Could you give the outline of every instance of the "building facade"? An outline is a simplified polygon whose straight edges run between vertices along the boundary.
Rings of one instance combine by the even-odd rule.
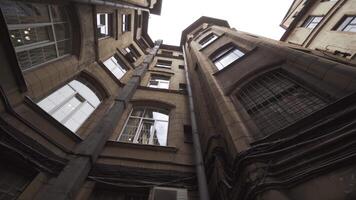
[[[1,11],[0,119],[0,199],[109,200],[191,200],[264,199],[268,200],[317,199],[355,199],[355,125],[356,71],[351,57],[331,57],[311,46],[296,45],[292,42],[277,41],[236,30],[230,27],[227,21],[203,16],[183,31],[180,46],[165,45],[159,40],[154,42],[147,33],[149,14],[160,14],[162,0],[93,1],[75,0],[64,1],[36,0],[26,1],[0,0]],[[289,17],[299,5],[296,0],[283,22],[293,32]]]

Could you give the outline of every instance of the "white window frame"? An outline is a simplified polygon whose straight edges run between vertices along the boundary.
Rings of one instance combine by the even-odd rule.
[[[145,115],[147,109],[152,109],[158,111],[163,110],[158,108],[146,106],[137,106],[132,108],[128,117],[126,120],[125,124],[122,129],[120,135],[117,140],[117,141],[122,142],[127,142],[125,141],[120,141],[124,131],[125,131],[127,124],[131,118],[140,120],[139,121],[137,128],[137,131],[136,129],[134,137],[132,140],[129,141],[133,141],[130,143],[133,143],[143,145],[156,145],[153,143],[154,135],[151,127],[150,133],[150,137],[148,141],[148,144],[145,144],[139,143],[139,137],[143,127],[144,121],[152,121],[154,125],[156,121],[165,122],[167,122],[167,126],[166,139],[165,143],[161,145],[161,144],[158,146],[167,146],[168,136],[169,118],[169,114],[164,114],[168,112],[159,112],[168,116],[168,120],[160,120],[151,118],[147,118],[143,116]],[[142,108],[143,110],[142,116],[132,116],[132,113],[134,109],[138,109],[136,108]]]
[[[156,75],[152,75],[148,83],[148,87],[153,88],[168,89],[169,89],[169,83],[170,85],[169,77],[162,76]],[[151,83],[156,82],[157,82],[157,87]],[[168,87],[167,88],[165,87],[161,87],[164,85],[168,85]],[[163,78],[167,78],[168,80],[163,79]],[[162,79],[159,78],[163,77],[162,78]]]
[[[95,97],[99,99],[99,104],[95,105],[91,102],[84,98],[80,93],[80,91],[76,90],[75,87],[70,84],[76,81],[84,85],[85,87],[85,84],[80,81],[76,80],[73,80],[52,93],[44,98],[36,104],[40,107],[50,115],[53,117],[54,114],[58,111],[65,106],[68,106],[71,101],[71,100],[76,98],[80,103],[78,106],[68,113],[66,113],[66,116],[61,120],[57,122],[59,122],[73,132],[76,132],[81,126],[91,115],[101,103],[100,99],[95,95]],[[67,86],[73,90],[73,92],[71,95],[64,99],[58,104],[54,107],[52,109],[48,110],[40,105],[42,102],[47,101],[49,96],[60,91],[63,87]],[[86,104],[86,103],[92,107],[93,111],[88,114],[85,119],[77,128],[73,129],[65,125],[66,122],[70,119],[78,112],[79,112],[80,108]],[[89,87],[86,86],[89,90],[95,94]]]
[[[124,67],[121,66],[119,62],[115,56],[111,56],[110,58],[103,62],[104,66],[119,80],[124,76],[127,71]],[[117,69],[122,73],[120,74],[114,73],[115,69],[116,71]],[[112,65],[108,64],[110,63],[114,64]]]
[[[130,30],[131,24],[130,24],[131,22],[131,18],[130,16],[129,18],[130,14],[122,14],[122,32],[128,32],[132,30]]]
[[[103,35],[98,37],[101,38],[110,37],[111,33],[110,32],[110,23],[109,25],[110,21],[109,16],[111,13],[97,13],[97,28],[101,29],[100,30],[100,33]],[[99,24],[101,20],[100,19],[103,14],[104,16],[104,24]]]
[[[56,56],[56,58],[51,59],[39,64],[33,65],[31,59],[28,61],[32,64],[31,65],[25,69],[22,69],[22,71],[26,71],[33,68],[37,67],[62,58],[67,56],[70,55],[69,53],[61,55],[59,53],[58,43],[60,42],[71,41],[71,35],[70,38],[61,40],[57,40],[54,26],[58,24],[63,24],[70,23],[67,21],[62,21],[56,22],[53,20],[53,16],[51,6],[53,5],[47,5],[48,14],[50,19],[50,22],[41,23],[37,23],[15,24],[7,24],[8,30],[28,29],[33,28],[50,26],[52,31],[53,39],[53,41],[48,40],[46,41],[42,41],[24,45],[14,47],[16,54],[22,52],[27,51],[27,55],[29,50],[31,50],[39,48],[48,46],[53,45],[55,46]],[[11,38],[11,34],[9,32],[10,36]],[[44,54],[43,49],[42,52]],[[71,32],[71,30],[68,31]]]

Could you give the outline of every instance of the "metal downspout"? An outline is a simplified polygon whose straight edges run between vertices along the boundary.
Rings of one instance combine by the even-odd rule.
[[[202,155],[201,147],[200,143],[199,134],[197,128],[197,124],[196,120],[194,107],[191,88],[188,73],[187,61],[186,58],[185,48],[184,44],[182,48],[183,50],[184,61],[185,67],[185,71],[187,87],[188,92],[189,104],[190,113],[192,130],[192,134],[194,151],[196,166],[196,171],[197,175],[199,192],[200,198],[202,200],[210,200],[209,195],[206,177],[204,163]]]
[[[148,12],[150,12],[150,10],[148,9],[137,6],[133,6],[125,4],[113,2],[105,0],[73,0],[74,2],[87,4],[102,5],[111,6],[121,8],[126,8],[131,9],[140,10]]]

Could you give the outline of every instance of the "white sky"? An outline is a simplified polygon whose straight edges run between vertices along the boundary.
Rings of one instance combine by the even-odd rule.
[[[206,16],[216,18],[227,20],[231,26],[239,30],[279,40],[284,31],[279,25],[290,6],[293,0],[218,0],[163,0],[162,11],[160,16],[151,14],[150,16],[148,32],[152,40],[163,39],[163,44],[179,45],[182,31],[196,20],[202,16]]]

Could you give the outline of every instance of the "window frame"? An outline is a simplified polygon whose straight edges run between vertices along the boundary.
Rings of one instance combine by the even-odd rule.
[[[110,57],[104,61],[101,62],[104,67],[105,71],[107,71],[114,80],[118,80],[119,81],[124,77],[128,70],[130,70],[120,59],[118,55],[116,53],[114,54]],[[112,59],[112,58],[116,59],[116,63],[119,64],[114,66],[120,69],[118,70],[122,71],[120,72],[125,71],[122,76],[120,78],[115,75],[112,71],[112,70],[107,67],[105,63],[106,62]]]
[[[347,31],[343,30],[346,29],[350,24],[355,27],[353,28],[356,29],[356,18],[356,14],[352,15],[345,15],[342,17],[341,18],[338,22],[334,27],[332,30],[335,31],[347,33],[356,33],[356,30],[354,31]],[[353,18],[343,27],[342,27],[347,19],[347,18],[351,18],[349,17]],[[351,24],[353,20],[354,22],[355,20],[354,24]]]
[[[287,71],[282,68],[275,68],[270,70],[259,73],[245,81],[242,86],[236,89],[232,92],[230,97],[234,103],[236,110],[244,110],[243,114],[247,120],[246,124],[247,123],[250,128],[252,128],[253,132],[259,133],[261,135],[253,136],[256,139],[260,139],[267,136],[272,135],[294,124],[295,124],[311,115],[328,106],[332,101],[332,99],[317,89],[307,84],[303,81],[296,77],[291,73]],[[296,87],[301,88],[305,92],[311,94],[315,98],[316,98],[325,103],[320,107],[311,111],[311,112],[307,113],[284,126],[280,126],[280,127],[273,131],[268,133],[261,131],[260,127],[252,116],[248,111],[246,107],[238,97],[241,91],[245,89],[250,83],[254,83],[256,80],[260,80],[262,76],[266,76],[268,73],[278,72],[284,75],[282,76]],[[266,106],[261,108],[261,109],[269,107],[265,105]],[[270,98],[275,98],[276,93],[275,95]],[[280,99],[277,104],[281,102]],[[277,96],[280,94],[278,92]],[[249,97],[251,101],[253,100]],[[255,107],[261,104],[256,105]],[[279,113],[281,116],[283,115]]]
[[[170,79],[171,77],[158,74],[151,74],[150,78],[148,82],[147,87],[151,88],[160,89],[168,89],[166,90],[170,89]],[[164,83],[168,85],[168,88],[159,87],[160,82],[161,83]],[[152,87],[151,82],[154,82],[152,81],[156,81],[158,82],[157,87]],[[157,77],[158,79],[158,81],[157,79],[153,79],[153,77]],[[158,78],[163,78],[161,79]]]
[[[132,63],[136,62],[141,56],[141,55],[134,45],[132,44],[131,44],[126,47],[122,49],[121,50],[122,53],[127,60]]]
[[[219,39],[220,36],[218,35],[213,32],[211,32],[200,40],[199,43],[201,45],[201,49],[203,49],[213,43],[218,39]]]
[[[131,20],[132,22],[131,17],[132,19],[131,14],[122,14],[121,17],[122,17],[121,24],[121,29],[122,33],[129,32],[130,32],[132,27],[131,26]]]
[[[96,13],[96,20],[97,30],[96,34],[97,34],[99,40],[101,39],[110,38],[108,37],[113,37],[113,28],[114,24],[113,20],[114,16],[114,13],[108,12],[98,12],[100,13]],[[100,15],[104,15],[105,16],[105,20],[107,24],[101,25],[100,23],[100,27],[101,26],[107,27],[107,32],[106,34],[98,33],[99,25],[98,20]]]
[[[155,66],[155,67],[167,69],[172,69],[173,60],[172,62],[172,60],[158,59],[157,60]]]
[[[312,30],[318,26],[322,21],[324,19],[324,15],[309,15],[302,24],[301,27],[308,29],[311,29]],[[315,19],[319,18],[320,18],[320,21],[314,22]],[[311,24],[317,24],[313,27],[310,27]]]
[[[50,27],[50,31],[53,41],[49,37],[49,40],[38,41],[33,43],[26,44],[20,45],[15,47],[12,41],[11,43],[16,54],[16,58],[19,64],[20,69],[24,72],[52,62],[68,56],[73,53],[73,44],[72,40],[73,36],[72,31],[72,24],[68,12],[68,8],[67,10],[65,5],[61,7],[64,11],[65,14],[64,21],[55,21],[53,10],[52,10],[54,6],[60,6],[55,4],[45,4],[46,10],[48,14],[49,21],[47,22],[20,23],[8,24],[8,23],[4,14],[4,17],[8,31],[10,37],[12,37],[11,31],[17,30],[28,29],[28,31],[33,28],[37,28],[44,27],[42,28]],[[29,57],[29,61],[31,64],[27,66],[22,65],[19,59],[18,53],[27,52],[27,55],[29,55],[31,50],[42,49],[42,54],[46,50],[42,48],[53,46],[54,45],[55,54],[55,58],[49,59],[37,64],[33,64],[31,57]],[[66,25],[69,34],[68,38],[66,38],[59,40],[57,39],[58,33],[55,28],[56,25],[62,25],[60,24]],[[70,46],[69,51],[61,55],[59,47],[59,43],[65,42],[69,41]],[[35,2],[30,2],[27,4],[40,4]],[[23,4],[27,2],[17,2]]]
[[[83,126],[99,107],[102,103],[104,99],[104,97],[101,93],[97,88],[93,88],[93,84],[88,80],[79,76],[56,88],[43,97],[37,101],[35,103],[38,108],[49,116],[56,122],[67,129],[68,130],[76,135],[78,135],[80,128]],[[49,110],[46,109],[39,105],[40,103],[41,102],[47,99],[52,95],[56,93],[65,87],[66,86],[67,86],[71,88],[74,92],[74,93],[69,96],[61,102]],[[74,130],[64,124],[72,118],[75,114],[79,112],[80,108],[87,102],[92,106],[93,110],[79,126]],[[73,82],[76,81],[82,84],[83,85],[92,92],[99,101],[99,102],[96,106],[91,103],[80,94],[79,93],[76,89],[69,85],[69,84]],[[80,101],[80,105],[79,105],[73,110],[68,113],[66,113],[66,115],[62,120],[58,120],[52,115],[68,104],[72,98],[82,98],[78,101]]]
[[[135,106],[136,105],[132,106],[131,110],[128,115],[124,125],[116,141],[116,142],[129,143],[129,144],[144,145],[157,146],[164,147],[168,147],[168,139],[170,122],[170,118],[171,118],[170,114],[171,114],[170,110],[167,110],[167,109],[150,106],[145,106],[143,105]],[[145,114],[147,109],[150,109],[163,112],[159,112],[168,116],[167,124],[167,128],[165,145],[146,144],[138,143],[137,141],[140,134],[142,130],[143,122],[144,120],[153,121],[157,121],[152,118],[145,118],[144,115]],[[132,142],[122,141],[120,141],[121,138],[126,128],[128,121],[129,123],[130,118],[140,119],[139,120],[138,125],[134,135],[134,138]],[[142,108],[143,110],[142,116],[132,116],[132,112],[133,112],[135,108]],[[166,121],[164,120],[157,120],[160,121]]]
[[[211,54],[209,57],[211,61],[215,67],[217,71],[217,72],[221,71],[236,63],[236,62],[240,60],[253,51],[255,49],[248,51],[244,49],[243,49],[232,43],[230,43],[221,47]],[[239,57],[238,57],[233,61],[220,69],[216,64],[217,61],[218,63],[218,60],[222,60],[222,59],[227,57],[227,55],[231,55],[236,50],[243,54]]]

